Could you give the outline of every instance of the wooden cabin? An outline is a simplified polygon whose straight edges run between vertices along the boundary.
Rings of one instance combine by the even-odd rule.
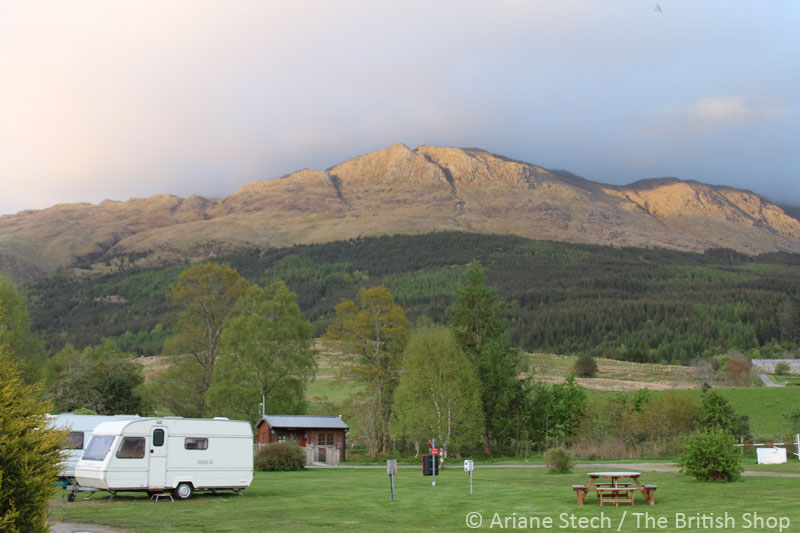
[[[338,450],[338,456],[341,461],[345,460],[346,433],[350,427],[338,416],[294,415],[264,415],[256,427],[256,438],[259,445],[281,442],[294,441],[300,446],[310,450],[312,454],[312,461],[329,462],[327,450],[332,449]]]

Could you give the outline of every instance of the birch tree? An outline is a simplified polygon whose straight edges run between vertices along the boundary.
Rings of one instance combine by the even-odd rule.
[[[438,447],[442,448],[444,459],[448,453],[467,443],[480,441],[483,418],[478,377],[475,369],[468,357],[463,353],[452,331],[442,326],[426,326],[413,333],[404,354],[404,368],[395,397],[395,430],[417,443],[435,438]]]

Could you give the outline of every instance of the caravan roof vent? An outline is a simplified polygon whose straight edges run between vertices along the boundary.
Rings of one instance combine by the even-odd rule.
[[[229,418],[225,417],[214,417],[213,420],[229,420]]]

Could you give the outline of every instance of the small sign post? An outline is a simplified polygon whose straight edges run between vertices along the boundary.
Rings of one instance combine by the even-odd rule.
[[[473,493],[473,477],[474,464],[473,460],[464,460],[464,470],[469,473],[470,487],[470,495],[474,494]]]
[[[439,450],[435,446],[435,439],[431,439],[430,443],[431,447],[432,471],[433,478],[432,479],[432,486],[436,486],[436,472],[438,465],[438,456]]]
[[[390,476],[391,494],[392,501],[395,501],[395,494],[394,477],[397,472],[397,460],[387,460],[387,474]]]

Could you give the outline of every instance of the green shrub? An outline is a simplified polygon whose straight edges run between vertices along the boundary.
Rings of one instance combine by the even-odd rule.
[[[0,531],[12,533],[21,532],[45,532],[50,530],[46,520],[49,514],[48,501],[54,494],[54,484],[59,472],[60,451],[65,439],[65,433],[51,429],[46,415],[47,405],[37,400],[38,390],[36,386],[25,385],[14,363],[4,353],[0,344]]]
[[[598,371],[598,366],[594,358],[588,355],[581,355],[576,361],[574,367],[574,372],[577,377],[586,378],[591,378],[596,376]]]
[[[721,430],[716,429],[708,431],[700,431],[693,433],[685,447],[679,463],[683,471],[701,481],[716,481],[731,482],[739,478],[742,470],[740,463],[740,454],[735,445],[736,441],[732,435]]]
[[[255,457],[254,464],[255,469],[259,471],[281,471],[302,470],[305,465],[305,451],[295,443],[282,443],[268,444],[260,449]]]
[[[781,376],[788,374],[790,371],[790,367],[787,363],[783,362],[781,362],[776,365],[775,370],[775,374]]]
[[[549,472],[569,473],[574,465],[574,457],[570,452],[560,447],[554,447],[556,448],[551,448],[545,452],[544,457]]]

